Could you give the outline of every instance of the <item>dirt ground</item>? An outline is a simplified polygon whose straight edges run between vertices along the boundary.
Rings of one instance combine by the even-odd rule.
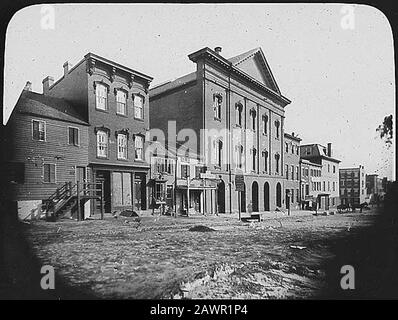
[[[369,211],[321,216],[293,214],[289,217],[281,213],[280,217],[267,219],[261,222],[244,223],[229,215],[180,217],[143,217],[139,222],[134,218],[119,217],[100,220],[45,222],[41,221],[23,225],[22,233],[33,256],[38,259],[38,264],[51,265],[55,268],[56,282],[69,291],[56,291],[60,298],[75,298],[78,294],[88,298],[157,298],[258,299],[356,298],[389,297],[393,294],[385,288],[385,284],[392,283],[393,264],[396,259],[396,239],[378,227],[379,215],[373,210]],[[347,263],[356,269],[356,289],[348,293],[340,289],[340,268]],[[215,230],[204,232],[188,230],[195,226],[205,226]],[[376,231],[385,237],[372,238]],[[394,244],[385,249],[384,244]]]

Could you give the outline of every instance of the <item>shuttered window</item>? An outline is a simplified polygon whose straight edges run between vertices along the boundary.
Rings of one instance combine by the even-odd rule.
[[[43,167],[43,182],[48,183],[55,183],[56,181],[56,176],[55,172],[56,168],[55,164],[44,164]]]
[[[79,144],[79,132],[78,128],[70,127],[68,127],[68,144],[78,146]]]
[[[46,125],[44,121],[34,120],[32,122],[32,136],[34,140],[41,141],[45,141],[46,135]]]

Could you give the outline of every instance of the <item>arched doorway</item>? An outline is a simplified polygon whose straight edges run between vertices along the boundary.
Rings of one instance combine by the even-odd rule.
[[[282,207],[282,199],[281,184],[278,182],[276,186],[276,206],[278,207]]]
[[[268,211],[270,210],[269,201],[269,183],[267,182],[265,182],[264,187],[264,211]]]
[[[225,213],[225,185],[223,181],[221,179],[221,181],[217,186],[217,203],[218,213]]]
[[[252,208],[253,212],[257,212],[259,211],[258,206],[258,184],[255,180],[252,185]]]
[[[245,183],[243,183],[244,189],[244,190],[240,192],[241,200],[240,198],[241,212],[246,212],[246,190]]]

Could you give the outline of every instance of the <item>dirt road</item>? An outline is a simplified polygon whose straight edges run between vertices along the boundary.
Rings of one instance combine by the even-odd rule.
[[[49,222],[33,222],[29,225],[23,225],[23,234],[40,263],[54,266],[56,274],[56,283],[66,284],[68,291],[58,290],[56,294],[63,298],[73,298],[76,291],[87,297],[104,298],[260,298],[318,298],[343,297],[354,298],[390,294],[376,289],[391,280],[390,265],[396,257],[392,252],[377,256],[381,250],[379,242],[392,243],[396,240],[377,227],[378,216],[374,211],[365,213],[350,213],[325,216],[284,216],[254,223],[242,223],[230,215],[210,216],[195,216],[187,218],[157,217],[147,217],[138,222],[133,218],[122,217],[80,222],[71,221]],[[357,289],[349,293],[340,289],[340,267],[346,264],[352,264],[360,276],[356,282]],[[195,226],[206,226],[214,230],[206,232],[188,230]],[[371,239],[372,232],[384,234],[384,238],[377,236],[378,241]],[[369,281],[374,274],[380,274],[384,279]],[[377,247],[372,249],[372,243],[377,243]]]

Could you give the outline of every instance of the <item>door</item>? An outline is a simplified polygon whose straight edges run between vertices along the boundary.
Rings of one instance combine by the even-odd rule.
[[[269,207],[269,183],[267,182],[265,182],[264,187],[264,211],[268,211],[270,210]]]
[[[243,191],[240,192],[240,197],[241,197],[240,201],[241,207],[241,212],[246,212],[246,192],[245,183],[243,183]]]
[[[104,209],[106,213],[110,213],[111,211],[111,193],[110,176],[110,172],[108,171],[100,170],[95,172],[95,176],[96,182],[97,183],[103,182],[104,188]],[[100,212],[100,201],[96,201],[96,211]],[[100,195],[100,192],[98,192],[98,195]]]
[[[218,213],[225,213],[225,185],[223,181],[222,181],[218,184],[217,189],[217,197]]]
[[[252,208],[253,212],[257,212],[259,211],[258,206],[258,184],[255,180],[252,185]]]
[[[75,178],[75,182],[80,181],[78,182],[82,183],[86,181],[86,169],[87,168],[78,166],[76,167]]]
[[[278,182],[276,186],[276,204],[278,208],[282,207],[282,195],[281,184]]]

